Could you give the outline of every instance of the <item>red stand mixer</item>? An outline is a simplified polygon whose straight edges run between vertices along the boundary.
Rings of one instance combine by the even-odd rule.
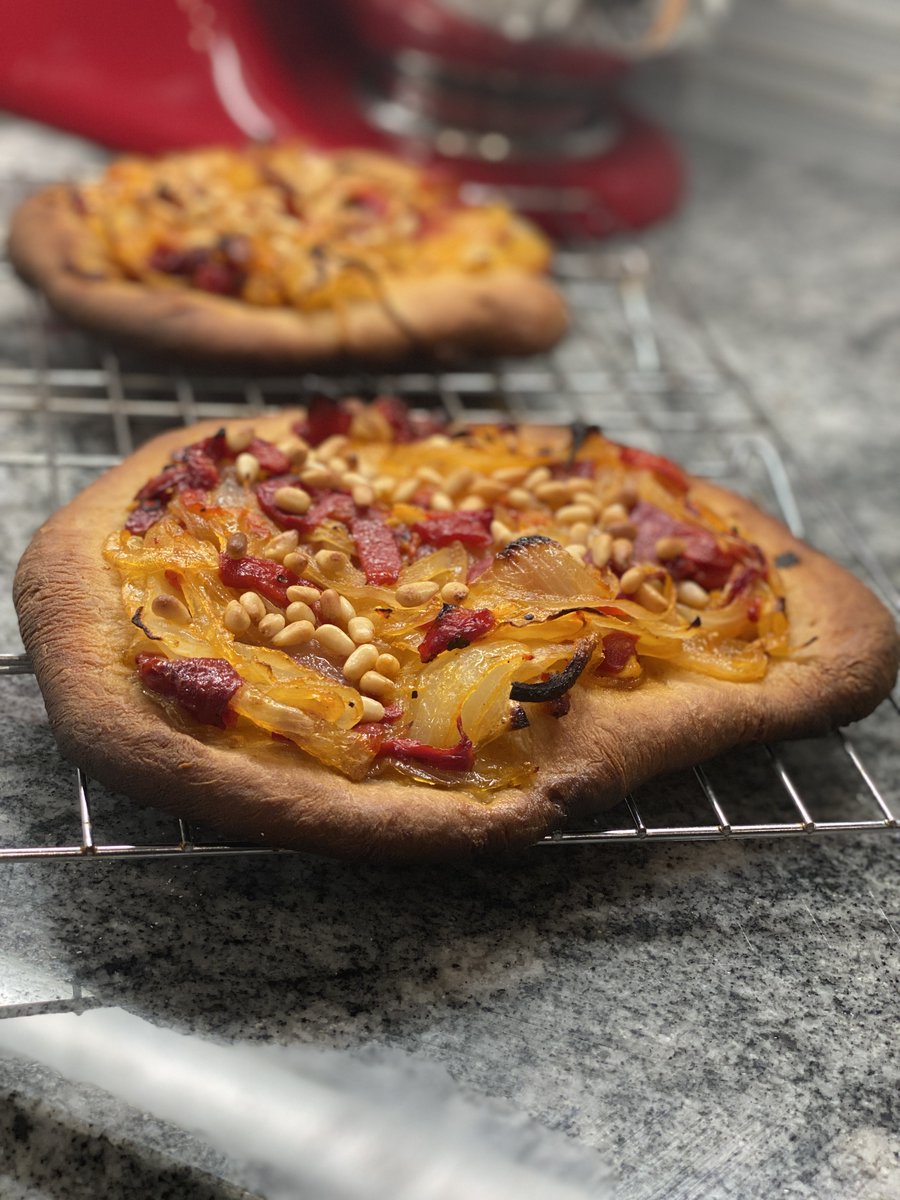
[[[378,0],[286,3],[281,0],[156,0],[150,5],[104,0],[73,6],[65,0],[0,0],[7,10],[0,50],[0,106],[70,130],[115,148],[151,152],[203,144],[298,137],[319,146],[364,145],[379,147],[425,162],[449,163],[467,180],[523,189],[520,207],[530,208],[528,195],[551,189],[587,233],[598,235],[642,226],[670,212],[680,194],[682,173],[679,159],[665,133],[627,109],[615,92],[631,58],[658,52],[706,24],[721,0]]]

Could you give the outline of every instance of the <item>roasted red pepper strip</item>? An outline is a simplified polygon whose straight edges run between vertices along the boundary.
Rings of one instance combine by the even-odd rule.
[[[377,398],[371,406],[384,417],[390,425],[394,442],[404,444],[423,439],[445,429],[447,422],[441,414],[412,414],[403,400],[395,396],[385,395]]]
[[[282,475],[290,471],[290,459],[272,443],[264,439],[254,438],[247,448],[247,452],[253,455],[259,463],[261,470],[271,476]]]
[[[350,495],[336,491],[320,491],[313,494],[313,502],[305,515],[291,513],[279,507],[275,502],[274,496],[278,489],[285,486],[296,486],[298,481],[294,475],[282,475],[257,485],[256,494],[261,510],[283,529],[294,529],[303,534],[311,534],[325,519],[335,519],[349,526],[358,511]]]
[[[355,542],[360,565],[365,574],[367,583],[373,585],[391,584],[396,581],[402,565],[401,557],[395,536],[380,513],[370,510],[366,516],[355,517],[350,524],[350,532]]]
[[[254,590],[282,608],[288,605],[287,588],[303,582],[295,573],[276,561],[248,556],[238,559],[234,559],[223,553],[219,559],[219,573],[222,582],[225,586],[243,590]]]
[[[638,469],[650,469],[665,483],[678,492],[684,492],[688,490],[689,483],[686,475],[682,469],[674,463],[662,456],[634,447],[622,446],[620,450],[620,460],[628,466]]]
[[[324,396],[314,396],[310,402],[306,419],[294,423],[293,430],[311,446],[316,447],[328,438],[337,435],[345,435],[349,432],[352,421],[352,413],[338,402]]]
[[[597,675],[609,677],[619,674],[630,661],[634,654],[638,635],[615,631],[604,635],[602,639],[603,651],[603,660],[596,670]]]
[[[495,617],[489,609],[466,609],[450,605],[444,605],[428,629],[423,640],[418,647],[420,658],[423,663],[432,661],[437,655],[446,650],[464,648],[493,629],[496,623]]]
[[[471,512],[446,512],[433,513],[412,525],[412,531],[420,536],[423,542],[433,547],[443,547],[458,541],[468,548],[483,549],[491,546],[493,541],[490,531],[490,525],[493,518],[493,509],[487,509]]]
[[[199,721],[223,728],[233,723],[237,717],[227,706],[244,681],[227,660],[214,658],[191,658],[170,660],[160,655],[143,653],[137,656],[136,663],[140,679],[149,689],[159,694],[173,698]]]
[[[143,534],[162,516],[166,506],[173,495],[188,488],[207,491],[217,487],[220,477],[215,460],[207,450],[214,439],[206,439],[176,452],[171,463],[142,487],[135,496],[137,507],[126,517],[125,528],[134,533]]]
[[[433,768],[456,772],[465,772],[473,769],[475,758],[474,744],[460,729],[460,740],[454,747],[435,747],[410,738],[399,737],[385,739],[376,750],[376,757],[392,757],[404,762],[417,762]]]
[[[726,584],[733,568],[741,558],[741,546],[721,547],[715,535],[707,529],[676,519],[663,510],[645,501],[640,501],[631,512],[630,516],[638,531],[634,541],[634,559],[638,562],[657,562],[656,544],[663,537],[676,537],[685,543],[684,553],[666,562],[666,567],[675,580],[693,580],[709,591],[720,588]],[[749,552],[753,549],[747,545],[745,549]]]

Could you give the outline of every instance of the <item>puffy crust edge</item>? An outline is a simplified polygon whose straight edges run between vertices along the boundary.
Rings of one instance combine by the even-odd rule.
[[[44,292],[53,308],[74,323],[153,351],[187,358],[278,369],[356,361],[383,364],[422,354],[448,363],[471,355],[528,354],[546,350],[560,339],[569,324],[564,302],[554,287],[540,275],[508,269],[473,276],[451,272],[423,280],[389,281],[383,287],[384,302],[354,302],[342,312],[258,308],[227,298],[181,288],[152,289],[135,282],[85,278],[73,268],[79,249],[88,242],[88,233],[71,207],[66,186],[53,185],[24,200],[12,217],[8,249],[11,260],[21,276]]]
[[[530,788],[502,791],[486,804],[459,790],[444,790],[380,779],[355,784],[291,753],[279,767],[205,744],[170,726],[121,659],[132,629],[120,615],[120,586],[100,554],[108,532],[117,527],[133,493],[160,468],[176,447],[213,432],[221,423],[206,422],[159,436],[102,477],[41,527],[21,560],[13,591],[22,633],[44,696],[50,722],[63,754],[108,785],[175,815],[214,826],[232,836],[342,857],[389,860],[449,858],[526,846],[565,822],[567,816],[593,812],[616,803],[626,791],[662,772],[687,767],[735,745],[779,738],[817,735],[868,714],[891,689],[898,667],[898,636],[891,614],[861,582],[740,497],[700,480],[692,482],[698,496],[730,518],[772,558],[791,550],[800,561],[783,572],[795,644],[801,647],[789,661],[774,661],[764,681],[734,684],[680,672],[652,673],[636,689],[580,693],[566,719],[535,724],[535,759],[542,766]],[[254,422],[263,436],[282,437],[295,413]]]

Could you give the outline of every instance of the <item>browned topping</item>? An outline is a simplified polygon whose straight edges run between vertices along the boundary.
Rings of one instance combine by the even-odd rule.
[[[237,532],[230,535],[225,546],[225,552],[230,558],[237,559],[241,559],[247,554],[248,546],[248,540],[246,535],[241,532]]]

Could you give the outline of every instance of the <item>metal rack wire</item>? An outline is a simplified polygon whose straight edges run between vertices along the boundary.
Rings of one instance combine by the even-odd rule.
[[[441,406],[451,417],[474,421],[507,419],[567,422],[580,418],[602,426],[612,436],[670,454],[694,472],[723,480],[779,514],[796,535],[806,534],[805,511],[795,497],[784,455],[747,387],[723,370],[695,328],[669,330],[653,310],[648,259],[639,248],[614,251],[571,251],[560,255],[559,274],[575,318],[573,333],[555,353],[536,360],[437,373],[428,370],[382,377],[247,378],[166,373],[65,331],[7,273],[0,272],[0,298],[12,299],[12,311],[0,309],[0,320],[19,322],[15,354],[0,363],[0,470],[30,473],[48,513],[150,435],[172,425],[259,413],[320,390],[337,395],[393,391],[415,404]],[[883,746],[898,746],[900,706],[894,696],[866,723],[810,744],[798,765],[794,748],[774,746],[733,753],[675,779],[647,787],[588,828],[567,830],[544,840],[543,847],[896,830],[900,825],[900,802],[887,785]],[[278,853],[271,849],[219,840],[175,821],[165,839],[111,840],[99,835],[92,802],[97,786],[76,770],[73,790],[77,835],[57,845],[0,845],[0,860],[23,860],[186,857]],[[900,596],[857,531],[837,530],[851,565],[900,613]],[[0,655],[0,675],[11,677],[31,670],[23,655]],[[831,762],[827,789],[810,764]],[[749,813],[745,785],[750,778],[757,782]],[[817,520],[835,521],[834,514],[817,512]]]

